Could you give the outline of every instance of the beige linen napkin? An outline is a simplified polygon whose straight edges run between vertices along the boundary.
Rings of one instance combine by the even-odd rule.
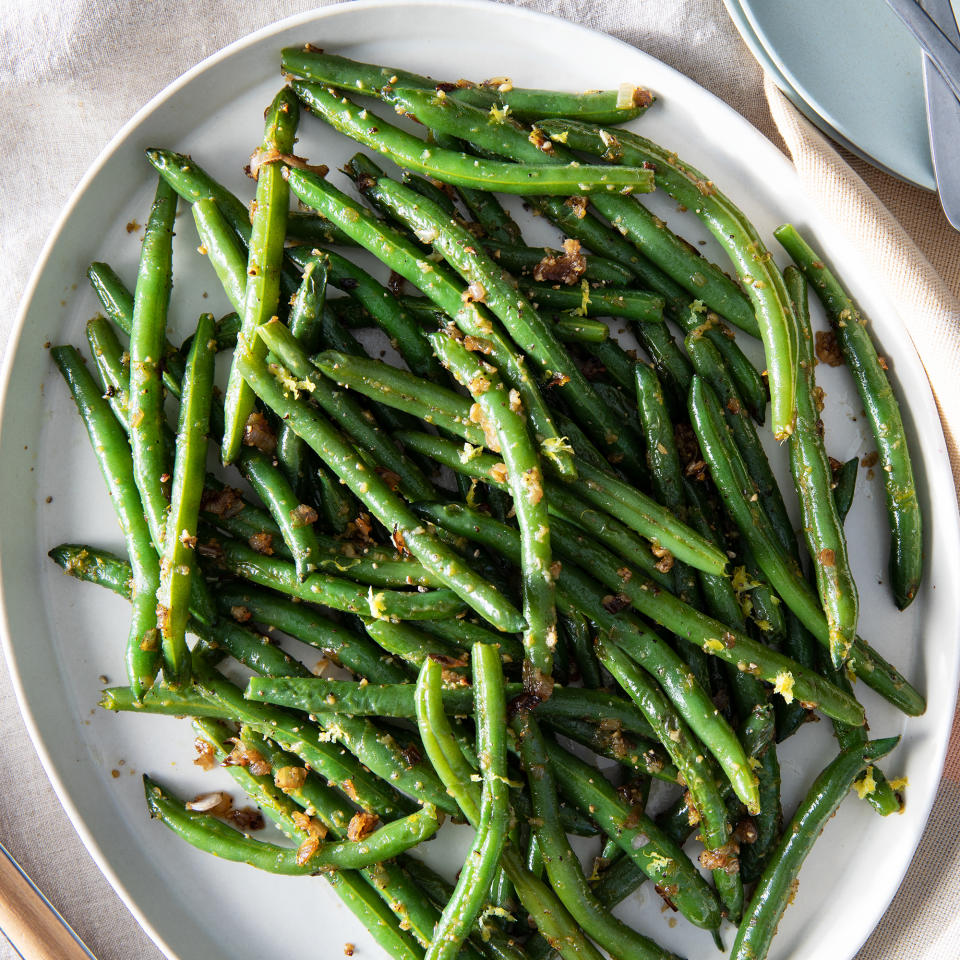
[[[872,276],[903,317],[929,377],[939,407],[955,481],[960,486],[960,304],[947,282],[948,275],[956,286],[960,273],[960,238],[927,202],[916,203],[918,192],[900,187],[898,193],[912,195],[914,202],[900,207],[899,222],[825,137],[797,111],[767,77],[765,91],[774,120],[810,198],[830,224],[839,231],[863,259]],[[955,906],[960,896],[960,847],[957,828],[960,817],[960,714],[955,721],[943,777],[927,829],[907,875],[887,913],[859,954],[857,960],[886,960],[919,957],[928,960],[956,958],[960,926]],[[907,232],[907,228],[942,261],[942,277]]]

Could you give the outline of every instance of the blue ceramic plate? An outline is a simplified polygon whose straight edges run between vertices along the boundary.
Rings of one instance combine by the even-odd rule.
[[[896,176],[927,189],[936,189],[927,136],[920,51],[912,36],[882,0],[777,0],[776,4],[758,0],[724,0],[728,10],[751,50],[782,90],[815,124],[859,155]]]

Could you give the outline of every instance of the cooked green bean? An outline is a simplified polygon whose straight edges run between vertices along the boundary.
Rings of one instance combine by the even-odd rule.
[[[855,778],[867,765],[889,753],[899,741],[899,736],[875,741],[842,753],[828,765],[814,781],[783,834],[775,852],[758,883],[737,934],[731,953],[732,960],[763,960],[767,955],[774,932],[786,908],[795,895],[797,875],[813,844],[848,792]]]
[[[627,424],[618,423],[535,308],[514,286],[492,259],[477,245],[471,233],[444,214],[443,210],[403,185],[384,176],[375,168],[358,171],[357,184],[362,193],[384,205],[420,238],[429,238],[433,246],[468,284],[467,293],[472,299],[482,302],[503,324],[513,341],[538,367],[544,380],[550,380],[585,430],[600,447],[630,464],[635,456],[634,450],[639,439]]]
[[[390,481],[411,499],[432,498],[435,494],[433,486],[416,466],[397,447],[389,435],[366,415],[353,396],[342,394],[328,378],[319,375],[287,327],[278,320],[271,320],[260,327],[259,336],[295,379],[294,392],[302,391],[345,431],[356,445],[370,454],[381,470],[393,475],[397,479]]]
[[[288,322],[290,333],[309,354],[321,347],[321,322],[326,299],[327,275],[327,258],[322,255],[316,255],[304,267],[301,283],[291,304]],[[305,444],[286,424],[280,423],[277,432],[276,456],[294,491],[303,499],[307,486],[310,452]]]
[[[870,423],[879,456],[891,533],[890,573],[894,596],[899,608],[904,609],[914,598],[922,577],[922,522],[906,435],[897,402],[885,371],[887,363],[879,356],[867,329],[867,321],[820,258],[791,225],[785,224],[773,233],[797,264],[824,305]]]
[[[164,532],[168,502],[160,477],[169,475],[168,450],[163,438],[163,391],[160,368],[164,350],[167,315],[171,286],[173,224],[178,198],[164,180],[160,179],[145,231],[135,292],[130,335],[130,376],[129,399],[130,446],[135,480],[145,510],[154,546],[160,554],[164,548]]]
[[[617,795],[615,789],[594,769],[557,745],[547,742],[547,752],[562,792],[581,809],[589,812],[603,827],[605,831],[648,877],[665,890],[670,901],[695,925],[707,929],[716,929],[722,920],[715,895],[680,848],[669,839],[646,815],[631,809]]]
[[[471,654],[477,730],[477,752],[480,759],[481,791],[475,838],[452,896],[445,907],[425,960],[449,960],[460,955],[459,950],[486,898],[505,845],[509,823],[509,789],[506,782],[506,710],[503,692],[503,680],[497,647],[477,643]],[[436,671],[427,667],[424,682],[437,686],[440,678]]]
[[[292,564],[260,553],[236,541],[225,539],[219,542],[218,560],[234,575],[305,601],[360,615],[387,619],[412,620],[451,616],[462,610],[464,606],[450,589],[442,588],[422,593],[376,587],[316,571],[300,581]],[[348,558],[343,564],[348,570],[363,566],[378,567],[378,563]],[[400,576],[404,576],[402,568],[412,566],[401,562]],[[388,572],[388,579],[397,582]]]
[[[506,162],[478,159],[474,156],[429,146],[417,137],[390,124],[381,117],[318,85],[294,79],[291,85],[305,106],[339,132],[384,155],[399,165],[457,186],[526,195],[554,195],[569,196],[600,191],[633,192],[649,192],[653,182],[652,172],[643,169],[574,165],[532,168]]]
[[[179,800],[145,775],[143,779],[150,814],[192,845],[229,861],[242,862],[273,873],[291,876],[308,876],[324,870],[359,869],[396,855],[433,836],[439,825],[435,810],[429,807],[383,826],[362,841],[321,842],[312,853],[305,854],[304,848],[291,848],[253,839],[212,816],[190,810]]]
[[[278,312],[281,268],[290,190],[282,174],[280,156],[292,153],[299,119],[299,103],[291,90],[285,86],[275,97],[267,111],[263,141],[250,164],[257,182],[256,203],[252,214],[243,308],[238,310],[243,322],[238,337],[238,348],[262,356],[266,348],[256,337],[256,328]],[[255,396],[235,366],[231,366],[224,398],[224,430],[221,455],[224,464],[233,463],[239,452],[248,418],[255,408]]]
[[[77,351],[70,347],[54,347],[51,354],[70,390],[84,423],[121,526],[132,568],[132,618],[130,624],[125,658],[130,685],[138,699],[153,685],[160,660],[160,642],[156,613],[156,595],[160,578],[159,560],[153,546],[144,508],[137,492],[130,449],[126,436]]]
[[[843,526],[831,492],[832,474],[820,431],[821,425],[814,369],[816,363],[808,309],[806,280],[800,270],[790,267],[785,276],[798,325],[799,359],[795,429],[789,440],[791,469],[801,508],[802,528],[812,562],[821,603],[828,622],[830,655],[834,666],[839,669],[845,661],[856,635],[859,607],[858,593],[849,563]]]
[[[355,61],[313,49],[289,47],[282,50],[282,66],[285,71],[331,86],[362,93],[375,94],[380,88],[397,83],[432,90],[449,91],[449,95],[486,108],[499,104],[505,112],[526,120],[533,120],[553,116],[574,117],[599,123],[622,123],[640,116],[653,102],[653,95],[645,88],[625,83],[616,90],[595,90],[577,94],[559,91],[516,87],[506,77],[477,84],[461,81],[455,84],[443,83],[403,70]]]
[[[214,372],[215,346],[212,342],[214,321],[211,314],[203,314],[200,318],[187,361],[182,391],[175,459],[173,469],[170,510],[166,523],[158,598],[157,616],[162,638],[162,649],[168,682],[176,684],[190,682],[190,660],[185,638],[192,578],[199,575],[195,559],[197,524],[206,465],[207,441]]]
[[[526,623],[523,638],[525,653],[524,678],[530,689],[540,689],[550,681],[557,634],[549,518],[539,457],[535,445],[529,435],[519,396],[511,397],[506,386],[495,371],[451,337],[438,333],[429,337],[436,354],[461,384],[469,390],[481,412],[481,421],[489,424],[507,468],[507,478],[521,535],[521,568],[523,580],[523,612]]]

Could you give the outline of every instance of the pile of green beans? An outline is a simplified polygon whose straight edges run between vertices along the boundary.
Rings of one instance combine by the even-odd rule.
[[[126,684],[103,691],[104,709],[192,718],[201,750],[282,832],[270,843],[231,825],[218,803],[186,802],[150,776],[143,778],[149,814],[196,848],[282,876],[323,876],[389,955],[402,960],[525,960],[678,959],[609,911],[648,878],[668,905],[720,942],[724,922],[738,925],[732,957],[763,960],[811,844],[852,785],[880,816],[900,809],[901,797],[876,765],[897,739],[870,740],[848,671],[910,716],[924,711],[924,697],[857,634],[858,600],[842,525],[854,494],[857,460],[832,469],[820,413],[805,282],[823,299],[877,436],[890,515],[894,598],[902,609],[919,589],[921,525],[906,436],[865,323],[835,277],[789,225],[775,232],[797,264],[783,273],[735,202],[666,147],[609,125],[639,118],[654,100],[641,88],[574,94],[516,88],[508,81],[447,83],[306,48],[282,51],[289,82],[272,101],[250,171],[258,186],[251,209],[188,157],[158,148],[146,153],[159,177],[133,293],[107,264],[92,263],[88,275],[105,312],[86,328],[95,365],[67,345],[50,351],[81,415],[124,535],[125,557],[89,544],[60,544],[49,555],[66,573],[130,600]],[[201,247],[236,312],[218,322],[204,312],[181,347],[166,340],[177,204],[190,206]],[[784,829],[777,747],[816,709],[832,720],[840,748]],[[344,169],[362,199],[344,193],[292,153],[302,110],[405,169],[398,181],[361,153]],[[735,264],[738,281],[703,259],[635,198],[655,187],[697,212]],[[775,436],[788,439],[794,489],[780,489],[755,429],[765,416],[765,384],[725,321],[764,341]],[[475,831],[456,883],[432,873],[416,856],[448,816]],[[564,234],[549,246],[531,246],[496,194],[520,194]],[[378,98],[428,129],[420,138],[351,100]],[[390,339],[404,366],[388,363],[349,332],[367,327]],[[351,245],[372,252],[393,275],[384,283],[349,258]],[[598,865],[584,872],[568,836],[597,837]],[[231,357],[222,401],[214,382],[216,353]],[[658,818],[648,812],[652,784],[669,801]],[[643,349],[629,351],[615,334],[629,326]],[[206,472],[210,451],[238,474]],[[788,502],[797,500],[804,536],[793,532]],[[683,848],[695,831],[699,855]]]

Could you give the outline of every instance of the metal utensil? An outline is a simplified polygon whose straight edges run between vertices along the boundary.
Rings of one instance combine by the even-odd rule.
[[[15,951],[25,960],[97,960],[62,916],[33,882],[4,846],[0,842],[0,928],[14,947]]]
[[[954,46],[930,15],[913,0],[885,0],[888,4],[911,32],[923,50],[936,65],[944,79],[949,85],[956,97],[960,98],[960,49]]]
[[[948,220],[954,228],[960,230],[960,102],[929,56],[925,54],[923,68],[930,147],[941,205]],[[948,40],[955,43],[960,42],[960,33],[953,12],[950,0],[919,0],[925,11],[936,23]]]

